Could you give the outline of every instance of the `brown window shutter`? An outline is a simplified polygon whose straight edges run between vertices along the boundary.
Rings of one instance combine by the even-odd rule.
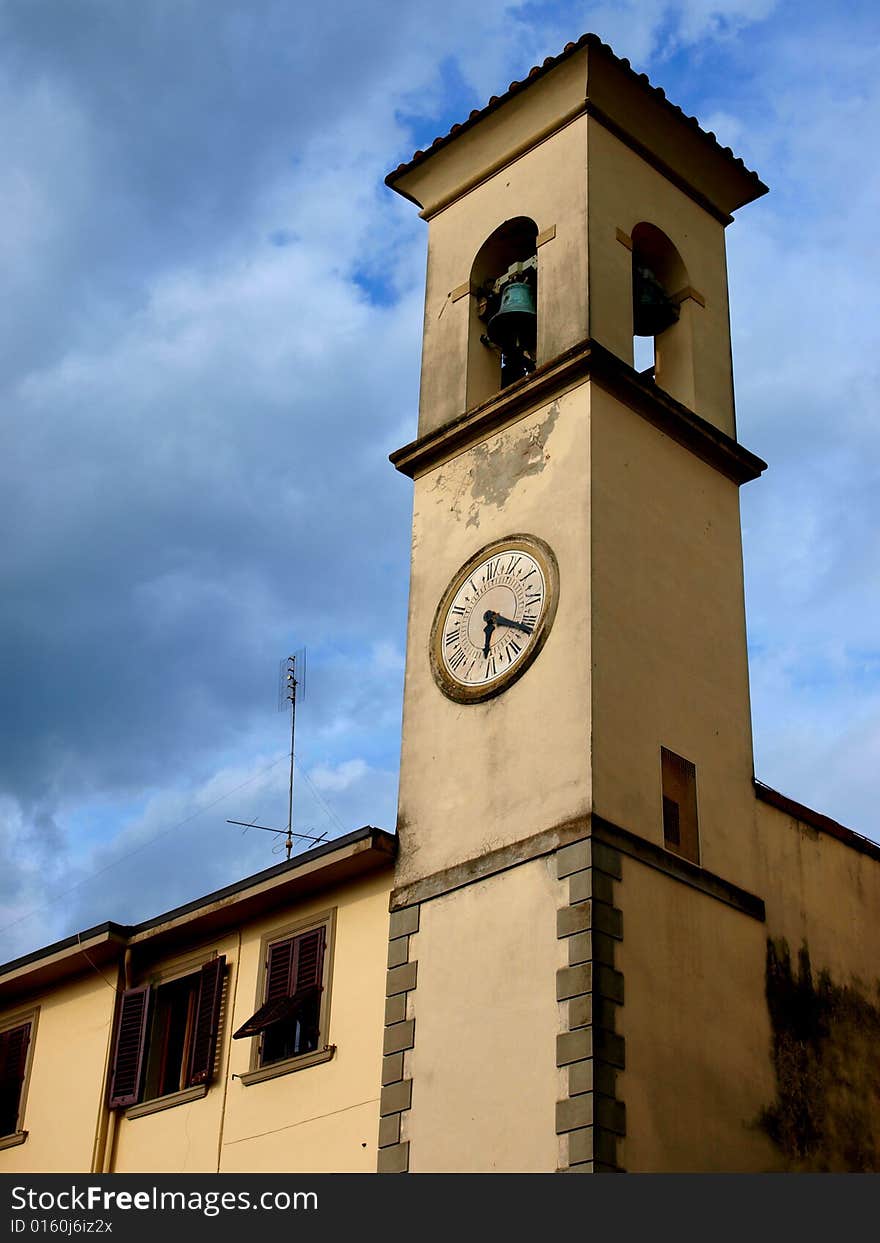
[[[224,974],[226,961],[224,954],[201,966],[199,988],[193,1030],[193,1034],[187,1080],[187,1086],[194,1086],[209,1082],[213,1074],[222,999]]]
[[[27,1058],[27,1052],[30,1039],[30,1023],[26,1023],[0,1034],[0,1135],[15,1133],[18,1123],[21,1091]]]
[[[288,1004],[292,989],[295,953],[295,937],[277,942],[269,946],[266,968],[267,974],[265,1001],[244,1025],[233,1033],[233,1039],[240,1039],[256,1035],[263,1031],[265,1027],[277,1021],[286,1014],[289,1008]]]
[[[234,1040],[259,1034],[273,1024],[289,1017],[304,999],[322,987],[325,940],[325,927],[321,926],[298,936],[270,945],[267,963],[267,980],[266,999],[251,1018],[232,1035]]]
[[[680,847],[680,815],[678,802],[664,795],[663,800],[663,816],[664,838],[665,844],[669,847]]]
[[[666,848],[698,865],[700,856],[696,782],[696,768],[694,763],[661,746],[664,844]]]
[[[267,1002],[275,1001],[290,996],[293,990],[293,968],[295,937],[291,939],[273,944],[269,948],[267,967],[267,985],[265,998]]]
[[[293,995],[304,990],[320,986],[322,982],[325,928],[322,926],[295,938],[295,947],[294,987],[291,991]]]
[[[145,985],[138,988],[125,991],[121,996],[118,1012],[115,1043],[111,1068],[108,1104],[110,1108],[119,1108],[138,1103],[142,1083],[150,993],[150,985]]]

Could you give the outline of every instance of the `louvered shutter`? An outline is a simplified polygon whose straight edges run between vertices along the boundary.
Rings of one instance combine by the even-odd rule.
[[[267,966],[267,975],[266,1002],[273,1002],[290,996],[293,991],[293,973],[296,938],[276,943],[269,947]]]
[[[226,960],[223,954],[201,966],[198,996],[195,1015],[187,1080],[187,1086],[194,1086],[209,1082],[213,1073],[222,998],[224,973]]]
[[[266,1000],[243,1026],[233,1033],[233,1039],[241,1039],[259,1034],[266,1027],[285,1015],[289,1007],[294,964],[294,951],[295,939],[277,942],[269,946],[267,962]]]
[[[270,945],[267,963],[267,980],[266,999],[253,1016],[232,1035],[234,1040],[259,1034],[272,1024],[289,1017],[306,994],[322,987],[325,928],[322,926],[296,937]]]
[[[295,938],[294,986],[291,991],[292,995],[321,985],[322,980],[325,928],[321,927]]]
[[[20,1099],[30,1037],[30,1022],[0,1033],[0,1136],[14,1133],[17,1127],[20,1108]]]
[[[116,1035],[111,1071],[108,1104],[110,1108],[119,1108],[137,1103],[140,1095],[143,1071],[150,992],[150,985],[125,991],[121,997],[118,1011]]]

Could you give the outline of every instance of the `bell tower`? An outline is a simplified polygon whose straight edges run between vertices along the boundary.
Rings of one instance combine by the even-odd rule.
[[[757,176],[591,34],[540,66],[387,177],[388,185],[418,206],[429,236],[418,438],[391,456],[396,468],[414,480],[412,563],[399,806],[399,853],[392,907],[379,1169],[390,1171],[616,1169],[626,1164],[626,1011],[622,856],[650,858],[659,870],[686,870],[748,888],[759,845],[756,841],[738,493],[765,465],[736,441],[724,237],[732,212],[766,192]],[[636,336],[653,343],[653,364],[634,369]]]

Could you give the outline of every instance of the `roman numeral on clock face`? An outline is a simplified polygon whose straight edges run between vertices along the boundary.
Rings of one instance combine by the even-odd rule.
[[[450,659],[448,663],[451,670],[456,672],[464,663],[466,658],[464,653],[460,647]]]

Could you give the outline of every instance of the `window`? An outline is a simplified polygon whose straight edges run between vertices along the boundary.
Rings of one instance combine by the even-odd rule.
[[[159,985],[146,984],[123,992],[118,1009],[108,1102],[111,1108],[121,1108],[160,1098],[209,1083],[213,1074],[223,992],[225,956],[220,955],[206,963],[198,971]]]
[[[23,1120],[25,1091],[30,1061],[34,1023],[34,1015],[24,1020],[15,1021],[0,1032],[0,1141],[8,1137],[23,1135],[22,1124]]]
[[[233,1039],[258,1036],[255,1069],[326,1051],[327,999],[325,980],[329,919],[300,933],[266,942],[265,979],[262,1003],[250,1019],[234,1033]]]
[[[696,788],[696,772],[694,764],[661,746],[662,796],[664,843],[666,848],[695,863],[699,863],[699,845]]]

